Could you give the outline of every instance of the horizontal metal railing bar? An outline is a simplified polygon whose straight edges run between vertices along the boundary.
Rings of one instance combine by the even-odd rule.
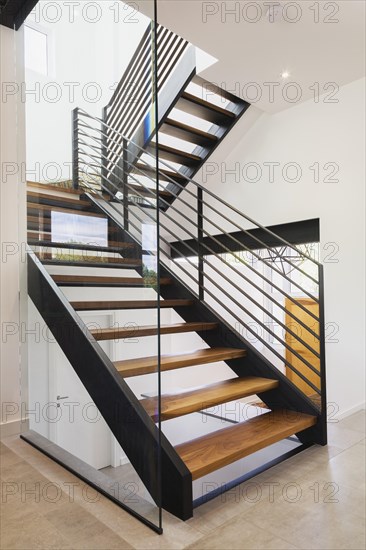
[[[300,255],[309,260],[318,266],[322,265],[321,264],[305,253],[281,237],[269,230],[264,226],[260,224],[228,203],[194,180],[188,176],[178,171],[171,165],[160,159],[160,163],[170,169],[171,171],[184,178],[195,186],[214,198],[231,210],[251,223],[264,231],[290,248],[296,251]],[[102,120],[87,113],[82,109],[78,109],[84,117],[85,116],[105,125]],[[149,152],[136,144],[133,144],[138,148],[143,150],[148,155],[154,158]],[[119,133],[112,128],[111,128],[112,132]],[[170,180],[175,184],[176,184],[175,180]]]
[[[123,81],[128,78],[129,73],[141,51],[143,50],[145,42],[148,40],[151,33],[151,24],[149,24],[146,29],[137,47],[136,51],[134,55],[130,61],[122,77],[107,106],[109,106],[114,103],[117,96],[123,84]]]
[[[167,79],[172,71],[172,69],[176,64],[187,48],[188,44],[183,38],[181,41],[177,41],[173,49],[172,48],[170,54],[165,60],[164,65],[158,68],[158,90],[161,90]]]
[[[85,156],[90,157],[92,156],[87,152],[79,148],[78,151],[79,152],[83,155],[87,155]],[[148,190],[151,195],[155,195],[156,193],[154,189],[147,187],[146,186],[146,190]],[[100,165],[95,165],[91,163],[88,162],[88,166],[96,166],[98,167]],[[139,185],[141,185],[140,181],[139,181],[132,177],[134,176],[129,176],[133,179],[138,182]],[[116,190],[120,192],[121,192],[121,189],[116,186],[115,185]],[[81,144],[85,144],[86,143],[82,140],[78,140]],[[162,186],[160,186],[160,190],[163,191],[164,191],[164,187]],[[89,145],[88,145],[88,147],[93,147]],[[159,197],[159,200],[161,200],[161,197]]]
[[[265,309],[265,307],[258,303],[254,298],[249,295],[241,288],[232,281],[224,274],[222,273],[207,260],[203,255],[202,261],[215,271],[237,290],[245,296],[264,312],[278,322],[278,324],[293,336],[313,354],[318,358],[320,358],[319,353],[297,335],[276,317]],[[230,263],[225,261],[221,256],[218,256],[219,259],[247,282],[253,286],[252,281],[236,270]],[[182,230],[195,239],[197,238],[176,220],[172,218],[166,213],[164,213],[165,216],[176,224]],[[193,222],[189,218],[172,206],[172,209],[176,211],[186,220],[194,226]],[[255,286],[257,291],[258,291],[267,298],[271,298],[269,294],[265,293],[262,288]],[[205,243],[200,244],[212,253],[213,253],[212,249],[208,247]],[[303,326],[309,333],[309,327],[304,324]],[[164,198],[160,197],[161,202],[167,202]],[[145,189],[149,189],[140,182],[139,183]],[[284,309],[285,313],[290,313],[285,307]],[[275,304],[279,305],[275,300],[274,301]],[[137,182],[139,181],[131,176]],[[294,299],[296,304],[298,300]],[[183,242],[181,238],[179,242]]]
[[[144,86],[138,88],[136,95],[133,100],[128,96],[123,98],[125,101],[119,105],[112,114],[112,117],[107,117],[106,123],[114,128],[116,126],[117,122],[123,119],[123,126],[128,128],[127,120],[130,119],[134,112],[137,120],[141,118],[140,114],[146,101],[147,97],[151,96],[151,90],[152,86],[151,79],[149,76],[151,72],[151,59],[147,59],[145,64],[142,68],[141,74],[139,74],[137,80],[140,84],[140,80],[145,82]],[[149,94],[145,93],[149,90]]]
[[[272,265],[265,261],[257,254],[252,252],[252,250],[244,245],[237,239],[232,235],[226,232],[216,224],[212,222],[206,217],[202,216],[203,219],[207,221],[213,225],[225,235],[249,252],[251,253],[266,265],[268,265],[272,270]],[[315,283],[318,284],[318,281],[292,263],[285,259],[289,264],[306,276]],[[262,241],[245,230],[241,229],[244,233],[250,236],[254,240],[266,247],[266,244]],[[190,208],[194,210],[193,206],[186,202],[179,196],[173,193],[172,194],[174,197],[181,201]],[[219,246],[223,247],[222,243],[221,243],[212,235],[206,232],[207,237],[215,241]],[[293,283],[292,279],[288,278],[288,277],[278,270],[274,270],[282,276],[285,276],[289,282]],[[305,291],[308,296],[318,302],[318,298],[314,297],[312,294]],[[136,170],[140,172],[147,177],[148,177],[142,169],[136,168]],[[313,316],[314,320],[319,320],[316,316],[312,315],[309,311],[310,316]],[[294,285],[302,290],[304,289],[299,285]],[[210,206],[217,213],[223,215],[219,212],[217,210]],[[226,247],[226,252],[231,253],[231,251]],[[141,162],[148,164],[142,158]],[[303,307],[304,311],[308,312],[307,308]],[[170,203],[166,203],[171,208]],[[241,227],[237,225],[238,229]],[[154,181],[151,177],[151,181]],[[211,252],[216,255],[213,251]]]
[[[236,273],[259,291],[297,321],[300,324],[311,334],[317,339],[320,337],[288,310],[281,305],[269,294],[259,287],[244,275],[235,269],[231,264],[227,262],[219,255],[213,252],[213,254],[230,267]],[[297,305],[318,322],[318,318],[315,316],[306,308],[300,303],[295,298],[288,294],[275,284],[248,264],[244,262],[239,258],[240,262],[242,263],[252,271],[258,276],[264,280],[279,292],[290,300]],[[146,177],[152,181],[155,181],[150,176],[146,174]],[[220,243],[218,244],[227,250],[229,250]],[[211,239],[216,240],[213,236],[209,235]],[[188,218],[187,219],[191,224],[192,222]],[[137,183],[141,185],[141,181]],[[161,196],[160,200],[164,200]],[[207,248],[207,244],[203,246]],[[280,275],[283,276],[281,272],[280,271]],[[175,224],[177,222],[174,220]],[[118,189],[116,185],[116,189]]]
[[[279,287],[240,258],[238,258],[240,262],[269,284],[279,292],[290,300],[310,316],[317,322],[319,321],[318,317],[317,317],[304,306],[300,302],[284,291]],[[266,262],[259,256],[255,255],[256,257],[266,265],[275,270],[281,277],[286,278],[291,282],[291,279],[288,279],[283,273],[276,269]],[[213,236],[207,233],[208,232],[203,228],[203,232],[228,252],[230,253],[230,250],[221,243]],[[225,262],[240,276],[243,278],[253,286],[256,286],[251,281],[238,271],[229,263]],[[276,300],[271,297],[258,287],[255,288],[264,294],[268,298],[281,307]],[[308,327],[303,326],[318,339],[319,339],[318,335]],[[152,181],[155,181],[149,175],[144,173],[142,169],[138,169],[138,171],[141,171],[146,177]],[[210,252],[223,261],[223,258],[210,249]],[[183,203],[195,211],[192,206],[187,203],[183,199]],[[164,199],[160,197],[160,200],[168,204]],[[301,324],[300,320],[298,318],[294,317],[297,321]],[[288,310],[285,309],[286,313],[290,314]],[[176,207],[170,206],[172,208],[176,210]],[[180,211],[177,212],[181,215],[183,214]],[[188,218],[187,219],[191,224],[192,222]],[[203,245],[207,248],[206,244]]]
[[[319,300],[309,292],[305,290],[298,284],[294,281],[289,278],[279,270],[275,268],[270,264],[257,255],[250,249],[244,245],[232,235],[224,230],[219,226],[213,222],[208,218],[203,218],[215,227],[229,238],[246,250],[250,252],[261,261],[267,265],[273,270],[279,274],[284,277],[302,291],[315,301],[317,302]],[[257,237],[254,236],[237,224],[228,218],[221,212],[216,209],[211,205],[207,203],[203,202],[204,205],[208,207],[227,221],[235,226],[249,236],[254,240],[265,247],[268,246]],[[311,280],[318,285],[318,281],[311,276],[286,258],[284,260],[295,269]],[[197,197],[190,191],[185,188],[185,187],[168,176],[168,179],[173,183],[183,189],[195,198]],[[272,234],[276,239],[283,240],[281,237],[257,224],[257,227],[264,230],[268,233]],[[307,257],[304,253],[292,245],[291,246],[292,249],[295,250],[301,255]],[[181,196],[176,195],[172,193],[173,196],[184,202]],[[136,146],[154,158],[150,153],[141,147]],[[141,159],[142,162],[148,166],[149,166],[147,162]],[[221,198],[215,197],[215,199],[221,202]],[[193,207],[188,203],[184,203],[191,207]],[[208,234],[212,238],[214,237]],[[311,316],[313,314],[309,313]]]
[[[146,59],[144,63],[135,74],[130,74],[130,83],[133,75],[133,82],[147,82],[144,87],[140,88],[139,92],[133,102],[129,101],[125,103],[122,103],[126,95],[120,97],[115,107],[108,113],[106,121],[109,124],[118,126],[118,122],[123,121],[124,132],[133,135],[134,131],[142,119],[135,113],[138,108],[140,112],[144,112],[145,108],[151,94],[150,92],[151,80],[148,75],[151,64],[151,56],[147,50]],[[159,63],[157,69],[157,83],[158,91],[161,89],[169,75],[170,62],[173,58],[176,52],[180,48],[179,54],[175,61],[177,61],[187,47],[188,43],[183,39],[165,29],[165,36],[160,37],[157,45],[158,51]],[[171,46],[176,42],[176,45],[167,59],[163,48],[167,45]],[[129,108],[132,104],[134,108],[132,110]],[[170,40],[174,35],[174,41]]]
[[[205,276],[216,287],[239,308],[250,317],[253,319],[273,337],[276,339],[297,358],[316,374],[320,376],[318,371],[305,359],[284,340],[278,336],[278,335],[263,324],[254,314],[249,311],[220,286],[219,284],[206,273]],[[307,344],[297,335],[290,330],[277,319],[274,317],[275,320],[297,340],[307,346]],[[238,290],[241,291],[241,289],[227,277],[221,273],[216,269],[220,276],[224,278],[233,286]],[[160,221],[160,225],[173,236],[179,240],[182,240],[168,228]],[[318,357],[320,356],[308,345],[310,351]],[[258,303],[253,299],[249,298],[251,300],[258,306]],[[182,229],[185,229],[179,224],[177,225]],[[243,294],[248,298],[248,296],[242,291]],[[165,238],[164,242],[169,242]],[[122,201],[117,200],[122,204]],[[147,214],[152,220],[152,217]],[[267,314],[266,310],[262,308]],[[213,266],[210,267],[214,269]],[[114,185],[110,182],[111,185]]]
[[[144,80],[144,76],[149,74],[151,71],[151,57],[147,56],[143,63],[139,68],[135,75],[126,82],[123,90],[124,94],[122,94],[114,106],[107,115],[106,122],[111,125],[114,124],[116,119],[121,117],[124,113],[131,105],[131,102],[135,105],[138,103],[138,97],[136,96],[133,102],[131,100],[131,95],[138,93],[140,93],[136,88],[138,82]]]
[[[317,393],[320,394],[320,390],[288,361],[283,357],[267,342],[248,326],[246,326],[247,330],[248,330],[269,349],[269,351],[279,358],[286,366],[296,374]],[[209,289],[205,288],[205,291],[231,315],[240,323],[243,321],[235,314],[227,309],[227,306],[212,293]],[[270,334],[276,337],[276,335],[257,319],[258,324]],[[320,377],[320,373],[311,365],[305,365],[316,374]],[[131,211],[131,214],[135,216],[142,224],[144,220],[138,216],[135,212]],[[155,219],[140,208],[141,212],[149,217],[154,221],[156,221]],[[194,280],[194,277],[186,270],[180,266],[181,269]],[[166,243],[170,242],[162,237],[160,238]],[[176,252],[186,259],[183,254],[178,251]],[[162,250],[161,252],[166,255],[169,260],[169,256]],[[248,315],[254,319],[256,319],[254,316],[248,313]],[[196,267],[190,262],[188,262],[194,267]],[[120,213],[116,208],[116,212]],[[175,234],[175,238],[179,239]],[[234,301],[232,297],[228,296]],[[302,360],[301,355],[299,358]],[[141,230],[135,227],[136,229]]]
[[[206,273],[203,275],[209,280],[223,293],[248,315],[261,325],[264,329],[265,326],[256,316],[251,313],[228,293],[213,279]],[[275,338],[287,349],[316,374],[319,374],[317,370],[312,365],[290,346],[270,329],[266,329],[268,333]],[[318,358],[320,358],[319,354],[309,346],[297,335],[282,323],[276,317],[272,316],[274,320],[288,332],[292,336],[306,347]],[[211,269],[215,271],[230,284],[240,291],[260,309],[260,305],[257,301],[251,298],[225,275],[216,268],[210,264]],[[183,241],[178,237],[160,221],[160,225],[173,236],[181,242]],[[177,224],[180,229],[186,229],[169,216],[166,216]],[[262,309],[268,316],[269,312],[262,308]],[[203,261],[207,263],[207,260],[203,257]],[[146,199],[148,203],[150,199]]]

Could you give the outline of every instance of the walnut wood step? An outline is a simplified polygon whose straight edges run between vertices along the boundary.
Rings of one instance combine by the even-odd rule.
[[[164,134],[193,143],[202,147],[211,147],[215,146],[218,141],[218,139],[215,135],[201,130],[192,126],[183,123],[179,121],[167,118],[164,123],[160,130]]]
[[[80,195],[78,194],[72,197],[61,197],[49,194],[33,191],[27,190],[27,199],[28,203],[33,204],[45,204],[50,206],[51,203],[57,203],[51,205],[52,206],[63,205],[80,208],[90,208],[92,204],[88,201],[80,199]]]
[[[67,194],[72,195],[79,196],[85,194],[86,190],[85,188],[74,189],[71,187],[63,187],[58,185],[52,184],[43,184],[43,183],[27,181],[27,188],[41,189],[44,191],[48,191]],[[87,192],[92,195],[101,196],[97,191],[93,192],[92,190],[87,189]],[[107,193],[102,193],[104,199],[109,200],[111,196]],[[57,196],[56,199],[62,198]],[[52,195],[46,195],[50,197]]]
[[[191,366],[236,359],[246,356],[246,351],[242,349],[224,348],[211,348],[207,349],[199,350],[182,354],[161,355],[161,371],[172,370]],[[141,358],[128,360],[118,361],[114,363],[117,370],[124,377],[131,377],[157,372],[157,356],[151,357]]]
[[[59,192],[71,194],[76,195],[80,195],[84,193],[84,191],[80,189],[74,189],[71,187],[63,187],[53,184],[46,184],[37,182],[27,181],[27,187],[36,188],[44,190],[48,190],[54,192]]]
[[[199,165],[202,161],[201,157],[176,148],[171,147],[164,144],[159,144],[159,158],[182,165],[191,167],[195,167]],[[149,151],[153,152],[157,149],[155,143],[152,143],[149,147]]]
[[[136,192],[141,195],[145,197],[152,198],[154,198],[156,192],[155,188],[148,191],[145,187],[137,185],[137,184],[128,183],[128,188],[129,194],[133,194],[133,192]],[[160,188],[159,192],[159,196],[169,198],[171,197],[171,193]]]
[[[180,183],[184,184],[188,181],[182,174],[181,177],[178,173],[168,170],[159,168],[159,180],[171,183],[171,180],[175,180]],[[144,172],[150,175],[150,177],[154,178],[156,173],[155,167],[144,165],[146,164],[136,163],[136,169],[138,169],[136,173],[140,175]],[[171,195],[167,190],[166,194],[167,192],[171,197]]]
[[[85,216],[102,218],[106,218],[106,215],[102,213],[74,209],[70,208],[66,208],[59,206],[52,206],[36,203],[27,202],[27,208],[28,212],[34,212],[32,211],[42,212],[46,214],[51,214],[51,212],[58,212],[68,214],[81,215]]]
[[[112,243],[108,246],[101,246],[89,244],[79,243],[71,242],[73,243],[51,241],[45,240],[29,239],[27,243],[31,246],[35,246],[43,248],[54,248],[72,250],[76,250],[91,251],[107,253],[119,253],[126,249],[132,249],[136,246],[132,243]]]
[[[72,307],[76,310],[82,311],[97,310],[112,310],[135,309],[150,309],[157,308],[157,300],[125,300],[123,301],[79,301],[71,302]],[[162,300],[160,303],[160,307],[165,308],[183,307],[193,305],[194,300],[172,299],[174,300]]]
[[[100,276],[69,275],[52,275],[52,277],[59,286],[108,286],[131,287],[142,287],[153,286],[154,282],[150,283],[145,279],[141,277],[122,277]],[[167,285],[173,283],[170,278],[165,277],[160,279],[160,285]]]
[[[100,257],[93,257],[87,256],[75,259],[60,259],[49,257],[49,253],[41,254],[35,253],[44,265],[64,266],[73,267],[99,267],[113,269],[133,269],[140,268],[142,264],[141,260],[136,260],[132,258],[104,258],[104,260]]]
[[[287,410],[278,410],[266,413],[228,428],[222,429],[201,437],[176,446],[175,449],[190,471],[194,480],[199,478],[249,455],[294,434],[302,431],[315,425],[318,417]]]
[[[180,109],[189,114],[218,125],[224,125],[231,124],[235,119],[236,115],[234,113],[187,92],[184,92],[179,100],[177,104],[177,108]]]
[[[92,330],[91,333],[95,339],[99,341],[102,340],[136,338],[148,336],[153,336],[158,334],[158,329],[156,325],[144,326],[137,326],[133,326],[116,328],[116,327]],[[169,334],[192,332],[201,332],[218,329],[218,324],[216,323],[190,322],[192,323],[180,323],[169,325],[162,325],[160,328],[160,333],[164,335]]]
[[[244,378],[235,378],[196,388],[191,390],[178,393],[165,394],[161,396],[161,420],[166,420],[201,410],[238,399],[268,391],[278,387],[279,381],[256,377],[246,377]],[[157,422],[159,418],[158,409],[158,397],[142,399],[140,402],[151,417]]]
[[[122,266],[122,267],[127,265],[140,266],[142,265],[142,259],[126,258],[118,257],[96,256],[87,255],[83,256],[79,254],[74,254],[75,259],[71,258],[62,259],[54,258],[49,259],[49,252],[44,253],[42,252],[35,252],[36,255],[41,261],[46,260],[52,262],[56,264],[60,262],[66,262],[68,266],[70,264],[72,267],[75,263],[96,264],[101,264],[106,267],[110,265]],[[71,256],[73,254],[66,254]]]

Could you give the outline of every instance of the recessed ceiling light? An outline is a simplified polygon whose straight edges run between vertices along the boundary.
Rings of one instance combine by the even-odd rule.
[[[284,71],[281,73],[281,77],[284,79],[286,79],[290,77],[290,73],[288,71]]]

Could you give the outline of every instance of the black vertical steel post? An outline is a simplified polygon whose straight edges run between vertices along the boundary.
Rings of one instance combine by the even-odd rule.
[[[124,228],[127,232],[129,229],[129,205],[128,182],[128,161],[127,157],[128,153],[127,144],[127,140],[123,138],[122,144],[123,142],[123,147],[122,151],[123,157],[123,171],[122,176],[123,182],[123,210]]]
[[[75,108],[72,112],[72,184],[74,189],[78,189],[79,185],[79,170],[78,147],[79,143],[78,136],[78,108]]]
[[[323,265],[319,265],[318,268],[319,292],[319,327],[320,349],[320,370],[321,392],[321,415],[323,438],[322,444],[327,445],[327,406],[326,383],[326,364],[325,341],[325,317],[324,294],[324,270]]]
[[[204,265],[202,248],[203,238],[203,190],[200,186],[197,189],[197,228],[198,250],[198,284],[199,288],[198,290],[199,296],[199,300],[202,301],[204,300]]]

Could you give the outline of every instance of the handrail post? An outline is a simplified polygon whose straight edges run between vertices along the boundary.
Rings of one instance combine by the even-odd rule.
[[[198,255],[198,292],[200,301],[204,301],[204,265],[202,249],[203,233],[203,190],[200,186],[197,189],[197,225],[198,233],[197,231]]]
[[[72,185],[74,189],[79,189],[79,155],[78,151],[79,147],[78,120],[78,113],[79,109],[75,108],[72,112]]]
[[[128,176],[128,161],[127,157],[128,153],[127,144],[127,140],[123,138],[123,150],[122,148],[123,154],[123,172],[122,176],[123,190],[123,210],[124,228],[127,232],[129,229],[129,211]]]
[[[321,393],[321,411],[322,433],[322,444],[327,445],[327,405],[326,382],[326,364],[325,341],[325,317],[324,294],[324,267],[320,263],[318,267],[319,283],[319,334],[320,356],[320,371]]]

